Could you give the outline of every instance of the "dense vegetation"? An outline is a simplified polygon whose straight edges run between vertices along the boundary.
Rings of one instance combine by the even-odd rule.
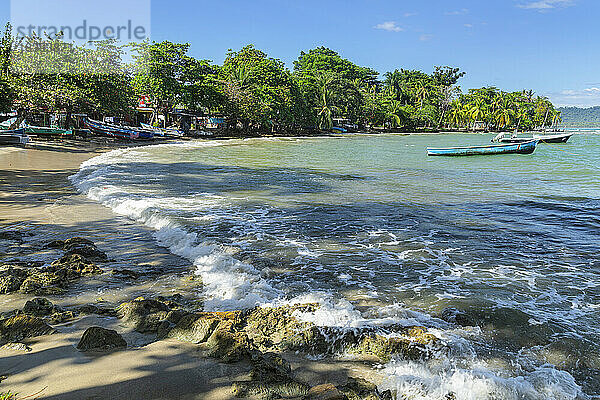
[[[154,122],[159,114],[167,114],[175,108],[183,108],[195,112],[226,117],[231,128],[244,132],[269,132],[292,133],[307,129],[331,130],[337,118],[358,129],[486,129],[493,130],[526,129],[552,125],[561,117],[547,98],[537,97],[530,91],[507,93],[492,87],[471,90],[463,94],[457,83],[464,74],[458,68],[438,67],[430,74],[414,70],[397,69],[380,77],[378,72],[370,68],[356,65],[329,48],[321,47],[301,53],[291,71],[283,63],[250,45],[237,51],[229,50],[222,66],[189,56],[189,44],[147,42],[129,45],[134,58],[129,64],[123,61],[123,48],[110,41],[94,42],[82,47],[62,41],[60,36],[40,38],[34,35],[15,42],[8,25],[0,47],[0,111],[18,110],[18,122],[35,112],[66,113],[68,122],[72,113],[86,113],[94,116],[109,115],[132,115],[140,95],[150,99]]]
[[[563,120],[563,124],[568,127],[593,128],[600,127],[600,106],[597,106],[588,108],[570,107],[562,107],[558,109],[561,113]]]

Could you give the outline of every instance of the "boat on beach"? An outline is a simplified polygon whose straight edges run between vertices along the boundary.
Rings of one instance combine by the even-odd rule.
[[[504,154],[529,154],[534,153],[538,140],[531,140],[521,143],[513,143],[489,145],[459,147],[437,148],[427,147],[427,156],[464,156],[481,155]]]
[[[25,135],[25,131],[22,127],[21,129],[0,131],[0,145],[26,145],[29,141],[29,136]]]
[[[153,131],[156,135],[160,136],[171,137],[182,137],[184,134],[184,132],[180,130],[172,128],[165,128],[155,127],[149,124],[144,123],[140,123],[140,126],[144,129]]]
[[[562,134],[546,135],[533,135],[533,138],[541,142],[550,143],[565,143],[572,137],[574,133],[560,133]]]
[[[26,134],[44,137],[69,137],[73,135],[73,131],[64,129],[48,127],[32,126],[26,126],[24,129]]]
[[[85,126],[94,133],[100,135],[122,139],[137,140],[150,140],[155,136],[153,131],[141,128],[126,127],[102,122],[86,118],[84,121]]]

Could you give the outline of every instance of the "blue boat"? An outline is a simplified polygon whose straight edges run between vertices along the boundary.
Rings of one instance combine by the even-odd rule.
[[[534,153],[538,140],[530,140],[530,141],[519,143],[513,143],[490,145],[476,146],[460,147],[438,148],[427,147],[427,152],[428,156],[466,156],[479,155],[502,154],[529,154]]]
[[[88,118],[84,120],[86,127],[96,134],[123,139],[138,140],[151,140],[154,136],[154,132],[140,128],[136,128],[111,124],[93,120]]]

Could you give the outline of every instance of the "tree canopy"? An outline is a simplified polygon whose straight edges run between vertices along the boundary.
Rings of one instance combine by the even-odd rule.
[[[527,90],[509,93],[490,87],[469,90],[464,94],[458,84],[465,73],[452,66],[436,66],[431,73],[399,68],[381,75],[371,68],[358,65],[325,46],[301,52],[290,71],[283,62],[250,45],[237,50],[229,50],[222,65],[191,56],[189,44],[165,41],[131,44],[133,59],[130,63],[123,60],[124,49],[111,40],[78,45],[63,41],[60,33],[52,36],[28,36],[16,42],[8,25],[0,42],[0,111],[17,110],[21,119],[34,112],[90,113],[96,115],[127,115],[133,112],[141,95],[148,98],[155,117],[182,108],[195,112],[225,116],[231,129],[259,132],[293,132],[305,129],[330,129],[338,122],[361,129],[473,129],[483,124],[487,129],[527,129],[552,125],[560,121],[560,114],[548,99]]]

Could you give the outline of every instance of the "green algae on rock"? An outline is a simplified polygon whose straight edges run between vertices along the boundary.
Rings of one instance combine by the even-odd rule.
[[[116,331],[95,326],[86,329],[81,339],[77,345],[77,349],[81,351],[108,351],[127,347],[126,341]]]

